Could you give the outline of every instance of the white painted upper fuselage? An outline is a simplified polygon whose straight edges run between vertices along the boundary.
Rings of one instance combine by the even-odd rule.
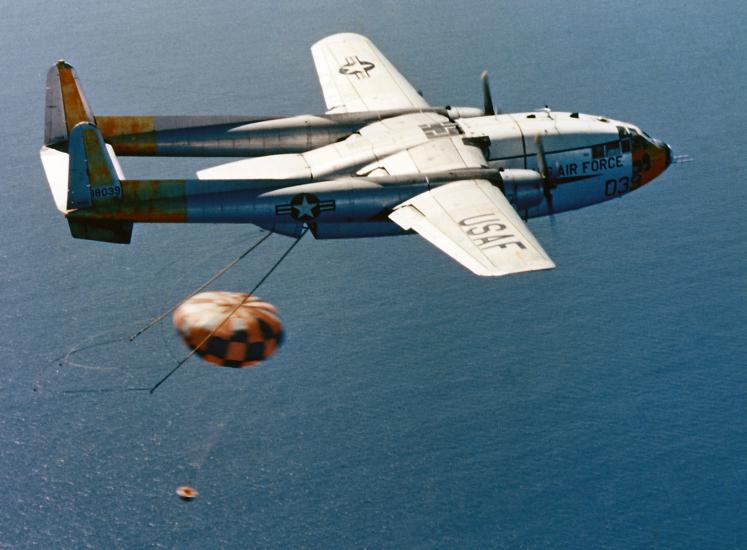
[[[364,176],[373,179],[380,176],[427,173],[471,167],[490,167],[508,170],[538,170],[537,135],[542,139],[548,175],[553,183],[552,212],[568,211],[617,197],[633,190],[654,177],[644,172],[651,169],[652,157],[666,155],[666,145],[650,138],[635,125],[598,116],[545,110],[454,119],[432,112],[406,114],[369,124],[343,140],[301,153],[273,155],[246,159],[199,171],[199,179],[302,179],[327,180],[342,176]],[[547,201],[524,208],[512,201],[524,218],[547,215],[551,211]],[[465,159],[465,150],[449,147],[452,140],[475,146],[482,154]],[[635,151],[640,151],[640,159],[634,159]],[[503,190],[511,200],[510,191]]]

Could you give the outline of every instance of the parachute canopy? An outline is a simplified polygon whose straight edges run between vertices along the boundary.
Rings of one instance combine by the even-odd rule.
[[[255,296],[243,293],[218,291],[211,291],[194,295],[186,300],[173,312],[173,323],[187,345],[196,349],[196,353],[206,360],[218,365],[237,368],[252,366],[270,357],[283,342],[284,334],[283,327],[275,307]]]

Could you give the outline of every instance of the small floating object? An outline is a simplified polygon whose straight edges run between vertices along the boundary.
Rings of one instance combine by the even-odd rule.
[[[200,494],[193,487],[187,486],[180,486],[176,489],[176,493],[179,497],[181,499],[185,501],[190,501],[196,498]]]
[[[284,338],[284,330],[276,309],[273,305],[255,296],[244,293],[217,291],[211,291],[194,295],[186,300],[173,312],[173,323],[187,345],[195,350],[197,354],[207,361],[218,365],[236,368],[249,367],[267,359],[280,347]]]

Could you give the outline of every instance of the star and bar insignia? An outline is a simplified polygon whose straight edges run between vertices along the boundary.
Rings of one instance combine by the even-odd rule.
[[[361,79],[370,77],[369,72],[376,66],[371,61],[360,60],[358,56],[351,56],[345,58],[346,63],[339,68],[339,74],[355,76],[357,79]]]
[[[301,193],[292,198],[290,204],[280,205],[276,205],[276,215],[290,215],[293,219],[301,221],[307,221],[317,218],[321,212],[335,210],[335,200],[330,200],[320,201],[316,195],[308,193]]]

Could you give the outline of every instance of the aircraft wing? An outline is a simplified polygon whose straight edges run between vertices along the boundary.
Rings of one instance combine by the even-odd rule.
[[[369,39],[361,35],[350,33],[340,33],[324,38],[313,45],[311,50],[323,93],[328,113],[342,113],[396,109],[427,108],[428,104],[417,91],[396,69]]]
[[[515,273],[555,268],[554,264],[499,189],[486,180],[475,179],[456,181],[417,195],[396,207],[388,217],[405,229],[412,229],[440,249],[476,274],[483,276],[501,276]]]

